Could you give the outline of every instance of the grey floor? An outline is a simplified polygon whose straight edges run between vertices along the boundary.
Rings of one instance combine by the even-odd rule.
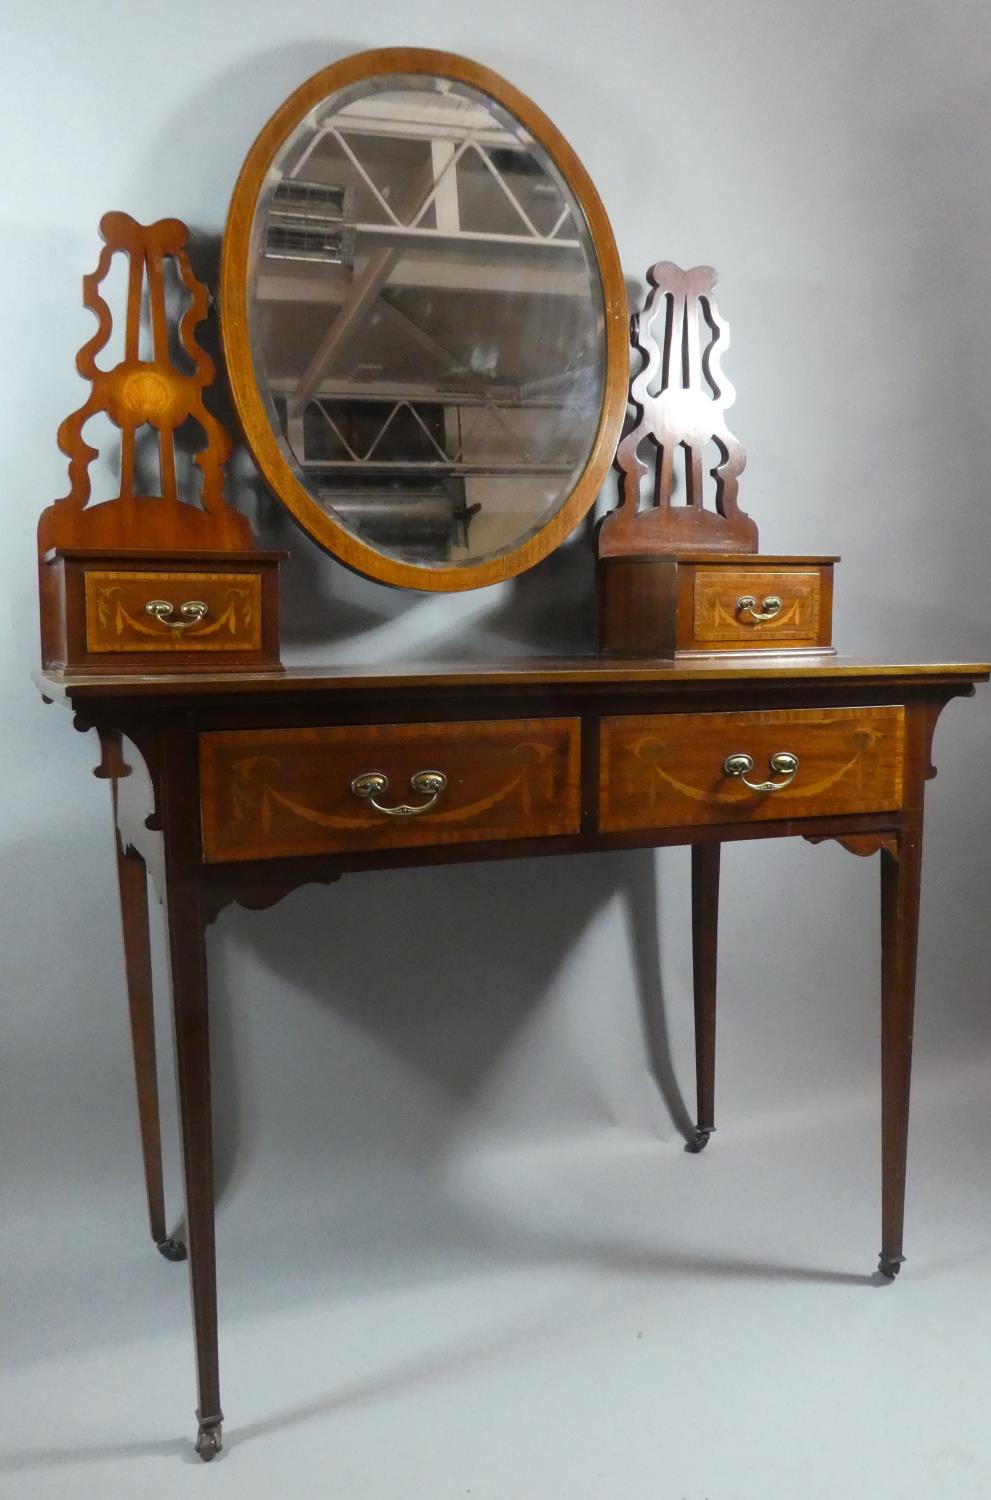
[[[983,1069],[923,1070],[914,1097],[908,1263],[894,1286],[872,1275],[877,1247],[876,1099],[835,1096],[810,1111],[755,1115],[726,1126],[698,1159],[677,1144],[608,1129],[562,1148],[443,1158],[428,1179],[395,1163],[339,1179],[312,1159],[292,1175],[257,1170],[231,1185],[218,1214],[226,1452],[208,1468],[191,1455],[193,1392],[184,1268],[165,1264],[142,1239],[137,1174],[109,1169],[97,1183],[59,1184],[47,1214],[36,1192],[4,1227],[6,1328],[0,1389],[0,1493],[13,1497],[202,1495],[499,1500],[807,1500],[951,1500],[991,1494],[987,1412],[991,1259],[985,1150],[991,1107]]]

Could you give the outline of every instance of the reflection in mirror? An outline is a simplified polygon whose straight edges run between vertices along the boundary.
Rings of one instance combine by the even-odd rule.
[[[499,555],[532,534],[566,501],[589,460],[602,407],[606,374],[603,295],[593,244],[579,206],[545,151],[510,114],[476,89],[451,80],[417,75],[370,79],[331,96],[310,113],[277,155],[256,211],[252,232],[249,322],[256,377],[287,459],[306,488],[342,525],[383,554],[441,568]]]

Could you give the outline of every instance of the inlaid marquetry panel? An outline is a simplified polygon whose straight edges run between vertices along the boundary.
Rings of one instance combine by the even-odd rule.
[[[539,718],[523,720],[213,732],[199,736],[203,859],[215,862],[559,835],[578,832],[580,824],[580,720]],[[351,791],[354,778],[377,772],[389,783],[374,799],[384,808],[420,808],[430,795],[415,788],[414,778],[421,772],[440,772],[446,783],[428,810],[391,815]]]
[[[904,742],[904,708],[898,705],[877,707],[606,717],[601,722],[599,827],[605,832],[755,820],[864,813],[897,809],[902,801]],[[726,758],[735,755],[749,755],[754,765],[747,778],[758,785],[772,781],[776,790],[754,790],[725,770]],[[782,753],[799,758],[793,776],[775,770],[771,758]]]
[[[261,578],[254,573],[105,570],[89,569],[85,575],[85,611],[86,651],[93,653],[172,652],[242,652],[261,648]]]
[[[709,644],[750,646],[769,645],[774,641],[815,645],[819,634],[821,580],[818,571],[794,572],[750,569],[700,568],[695,572],[693,595],[694,619],[693,642],[698,648]],[[755,615],[767,612],[778,600],[780,604],[769,619],[757,619]],[[752,600],[754,605],[741,607],[740,600]]]

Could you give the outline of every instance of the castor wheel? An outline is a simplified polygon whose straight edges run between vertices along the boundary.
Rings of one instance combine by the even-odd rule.
[[[712,1128],[707,1128],[697,1127],[691,1139],[686,1143],[685,1150],[691,1154],[697,1154],[704,1150],[709,1140],[712,1133]]]
[[[181,1262],[186,1260],[187,1252],[184,1244],[169,1236],[156,1242],[156,1247],[163,1258],[171,1262]]]
[[[205,1462],[210,1462],[216,1455],[222,1451],[222,1429],[219,1421],[211,1425],[201,1424],[198,1431],[195,1447],[198,1455]]]
[[[905,1259],[904,1255],[900,1255],[890,1257],[882,1252],[878,1264],[878,1270],[887,1280],[893,1280],[897,1276],[901,1266]]]

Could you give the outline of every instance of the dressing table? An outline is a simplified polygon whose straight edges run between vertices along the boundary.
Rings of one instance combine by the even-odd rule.
[[[262,552],[222,491],[228,440],[203,399],[215,372],[194,335],[208,308],[175,219],[145,229],[118,213],[104,219],[105,254],[83,287],[99,329],[78,359],[92,396],[59,430],[72,487],[39,524],[43,698],[69,706],[79,729],[96,728],[112,796],[128,992],[151,1235],[164,1257],[189,1262],[198,1385],[198,1453],[209,1460],[221,1449],[211,1121],[206,928],[229,902],[262,909],[302,884],[391,867],[682,844],[691,845],[698,1115],[690,1150],[702,1150],[714,1129],[717,917],[721,844],[759,838],[836,839],[856,856],[881,855],[882,1274],[893,1279],[901,1260],[924,791],[935,724],[944,705],[989,677],[988,663],[885,663],[837,657],[831,648],[832,559],[761,556],[755,526],[735,502],[744,454],[724,423],[732,391],[719,366],[726,331],[712,298],[713,277],[655,266],[650,301],[634,330],[645,376],[620,453],[625,499],[599,531],[601,654],[585,658],[292,670],[278,665],[278,554]],[[617,452],[628,399],[627,305],[620,263],[600,199],[573,152],[535,106],[486,69],[444,54],[398,49],[344,60],[302,85],[258,136],[236,186],[224,242],[220,295],[225,362],[242,430],[264,479],[301,525],[345,565],[393,586],[452,591],[507,579],[547,555],[591,509]],[[148,877],[163,904],[167,933],[188,1244],[170,1238],[164,1202],[149,948]],[[92,506],[83,424],[103,410],[121,431],[120,495]],[[107,369],[99,362],[113,319],[99,289],[115,254],[128,260],[124,357]],[[137,488],[138,433],[150,429],[160,449],[159,493]],[[656,449],[659,478],[642,504],[640,441]],[[702,453],[714,441],[716,509],[704,509]],[[142,358],[137,337],[146,295],[154,348]],[[684,461],[686,504],[674,504],[674,460]]]

